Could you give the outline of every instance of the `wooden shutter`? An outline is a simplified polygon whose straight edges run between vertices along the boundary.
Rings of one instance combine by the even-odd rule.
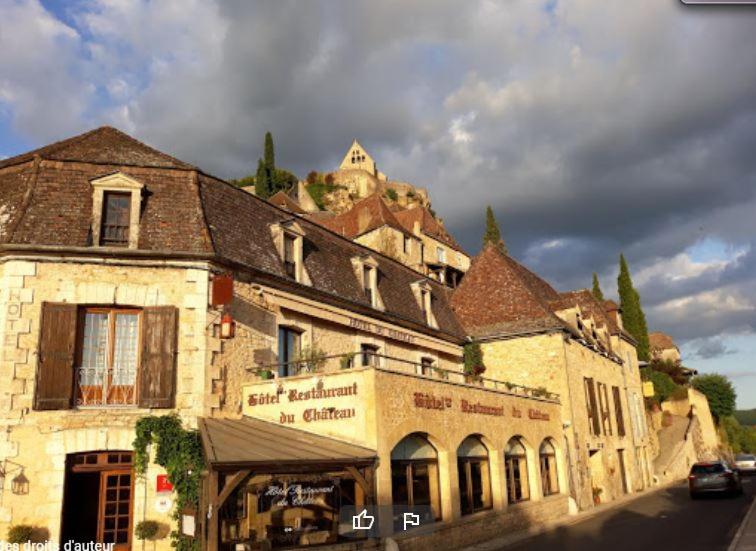
[[[616,418],[617,430],[619,436],[625,436],[625,431],[623,413],[621,401],[620,389],[614,385],[612,389],[615,408],[615,414]]]
[[[41,316],[34,410],[48,410],[67,409],[71,408],[74,380],[74,361],[76,341],[77,315],[77,306],[73,304],[43,302]]]
[[[140,361],[139,407],[147,408],[173,408],[175,404],[177,332],[177,308],[170,306],[160,306],[158,307],[147,307],[143,310]]]
[[[601,433],[600,421],[599,416],[600,414],[598,410],[595,389],[594,380],[590,377],[585,379],[587,386],[591,420],[595,435],[600,435]]]

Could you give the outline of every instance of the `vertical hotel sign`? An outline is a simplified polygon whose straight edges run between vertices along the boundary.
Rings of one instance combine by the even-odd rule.
[[[365,413],[368,408],[368,390],[365,384],[367,371],[352,372],[319,376],[286,378],[243,386],[243,402],[242,413],[246,416],[304,429],[313,432],[343,437],[352,440],[364,440],[367,428]]]

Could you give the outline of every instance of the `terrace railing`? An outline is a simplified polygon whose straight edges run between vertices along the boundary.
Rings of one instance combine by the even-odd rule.
[[[513,394],[531,398],[538,398],[553,401],[559,401],[559,395],[548,391],[542,387],[536,388],[478,375],[464,373],[461,369],[445,369],[429,363],[419,363],[404,359],[371,352],[362,352],[334,355],[309,354],[294,361],[255,365],[247,370],[254,373],[262,380],[281,379],[291,376],[321,373],[331,373],[356,368],[372,368],[392,372],[400,373],[475,387],[503,391]]]

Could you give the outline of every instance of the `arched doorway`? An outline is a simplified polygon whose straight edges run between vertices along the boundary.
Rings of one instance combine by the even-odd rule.
[[[415,433],[405,437],[393,448],[391,455],[392,490],[392,501],[395,516],[405,511],[411,511],[424,517],[424,521],[440,520],[441,516],[437,451],[423,434]]]
[[[457,451],[460,500],[460,508],[463,515],[492,507],[489,461],[488,450],[478,436],[468,436],[460,445]]]
[[[131,545],[134,481],[133,468],[133,453],[128,451],[106,451],[72,454],[67,457],[62,522],[62,542],[95,542],[114,545],[114,550],[121,551],[130,549]]]

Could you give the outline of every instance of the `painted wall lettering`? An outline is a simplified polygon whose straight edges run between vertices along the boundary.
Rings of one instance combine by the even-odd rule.
[[[479,414],[497,416],[504,416],[504,407],[491,406],[478,403],[471,403],[466,400],[461,400],[460,407],[461,405],[461,411],[465,413]]]
[[[433,409],[442,410],[450,408],[452,405],[452,399],[448,397],[437,397],[429,394],[417,392],[414,395],[414,403],[415,407],[427,409]]]
[[[528,414],[529,419],[549,421],[550,417],[549,414],[541,411],[533,409],[529,409]]]

